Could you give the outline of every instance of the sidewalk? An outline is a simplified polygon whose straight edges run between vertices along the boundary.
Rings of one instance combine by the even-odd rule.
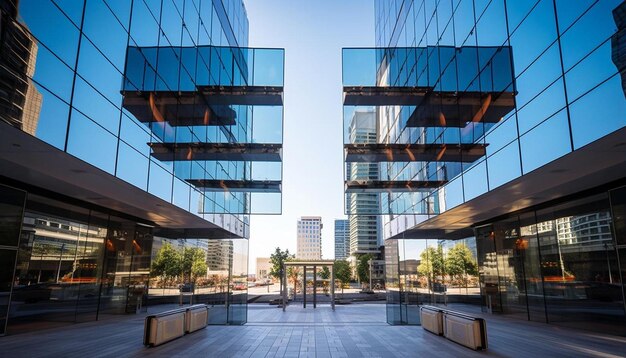
[[[126,316],[99,322],[94,322],[0,338],[0,357],[117,357],[167,356],[186,357],[192,356],[215,357],[453,357],[620,357],[626,354],[626,338],[579,331],[543,324],[515,320],[500,316],[487,316],[489,350],[482,352],[476,352],[425,331],[419,326],[390,326],[385,323],[385,304],[354,304],[345,306],[338,306],[334,312],[325,304],[315,309],[292,305],[284,312],[274,306],[262,305],[249,305],[248,324],[241,326],[212,326],[155,348],[147,348],[142,345],[144,315]]]

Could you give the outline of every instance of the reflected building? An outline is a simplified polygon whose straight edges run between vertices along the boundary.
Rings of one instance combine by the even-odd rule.
[[[626,252],[625,237],[626,157],[623,150],[626,139],[626,100],[624,94],[624,1],[581,2],[542,0],[530,3],[509,1],[435,3],[409,0],[398,3],[375,0],[376,49],[350,48],[343,49],[344,154],[346,163],[379,163],[380,179],[365,186],[346,185],[346,193],[362,189],[378,195],[384,227],[389,324],[419,324],[418,303],[442,304],[443,292],[447,292],[447,304],[474,304],[487,313],[626,336],[624,289]],[[420,283],[417,293],[408,289],[405,266],[424,255],[474,257],[477,263],[477,274],[460,275],[421,265],[423,272],[429,272],[431,284]],[[349,135],[354,112],[373,110],[378,118],[376,143],[368,146],[354,144]],[[454,249],[462,241],[467,249]],[[351,215],[353,207],[346,204],[346,212]]]
[[[347,259],[349,255],[350,241],[350,231],[349,220],[335,219],[334,224],[335,260],[343,260]]]
[[[380,209],[379,195],[375,193],[359,192],[359,193],[346,193],[346,205],[350,207],[350,212],[359,213],[354,215],[349,215],[349,256],[357,256],[363,254],[380,254],[379,248],[382,244],[381,225],[381,218],[377,214]],[[364,111],[355,111],[350,123],[349,132],[351,143],[362,144],[369,144],[376,143],[377,131],[376,112],[366,110]],[[350,183],[366,183],[379,180],[379,163],[349,163],[347,167],[347,175]]]
[[[207,254],[207,265],[209,271],[223,271],[228,272],[231,265],[233,261],[234,249],[232,241],[222,241],[212,240],[208,241]]]
[[[25,25],[17,21],[17,0],[2,1],[2,22],[0,52],[7,55],[0,57],[0,86],[4,95],[0,103],[0,119],[32,135],[36,133],[43,97],[32,81],[36,66],[38,47],[36,40]]]
[[[51,0],[31,1],[4,0],[0,2],[0,184],[0,282],[0,335],[24,332],[49,326],[98,320],[112,314],[145,313],[149,304],[178,302],[178,284],[189,286],[196,280],[203,300],[213,305],[212,324],[244,324],[247,319],[247,291],[239,289],[248,269],[249,216],[258,213],[281,213],[284,49],[256,49],[248,47],[248,17],[242,0],[108,2],[103,0],[59,2]],[[209,278],[195,277],[189,273],[151,278],[152,263],[165,241],[180,249],[195,247],[205,252],[208,269],[225,273],[221,292],[210,291]]]
[[[615,65],[620,73],[622,80],[622,85],[626,97],[626,3],[622,3],[613,10],[613,18],[618,29],[612,37],[611,39],[612,49],[612,58]]]

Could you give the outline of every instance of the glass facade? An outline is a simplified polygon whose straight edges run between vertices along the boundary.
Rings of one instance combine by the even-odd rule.
[[[505,314],[523,319],[625,335],[623,224],[623,175],[604,181],[586,181],[561,198],[555,186],[533,197],[508,198],[506,193],[516,195],[557,173],[566,156],[571,158],[615,138],[612,147],[579,160],[578,165],[594,169],[600,157],[621,155],[620,143],[626,120],[624,48],[626,4],[621,0],[593,1],[538,0],[532,1],[411,0],[375,1],[376,49],[348,48],[343,51],[344,113],[344,152],[346,159],[346,197],[352,192],[367,192],[378,197],[384,225],[389,324],[418,324],[418,304],[447,304],[463,309]],[[351,117],[364,108],[377,114],[376,146],[357,146],[350,136]],[[349,183],[348,171],[353,162],[374,163],[379,173],[378,182]],[[457,275],[449,255],[466,257],[465,278]],[[492,215],[494,206],[505,208]]]
[[[462,310],[471,310],[473,305],[478,305],[480,301],[479,274],[478,270],[476,241],[474,236],[459,240],[427,240],[393,239],[385,241],[385,253],[387,300],[387,323],[395,325],[405,324],[412,325],[420,324],[419,306],[424,304],[431,305],[443,305]]]
[[[0,294],[0,334],[25,332],[39,327],[97,320],[105,315],[145,311],[147,305],[178,302],[180,287],[195,282],[195,302],[211,304],[213,324],[244,324],[247,320],[247,289],[249,213],[281,213],[284,49],[248,49],[248,17],[242,0],[210,0],[120,1],[100,0],[62,1],[0,0],[1,19],[0,60],[0,134],[18,129],[30,136],[0,153],[3,176],[0,180]],[[189,240],[200,250],[193,270],[187,267],[164,284],[154,272],[159,250],[165,240],[184,251]],[[37,156],[61,159],[42,169],[23,166],[9,173],[15,153],[34,151],[29,148],[48,148]],[[130,193],[138,198],[105,197],[101,192],[87,197],[67,195],[77,188],[72,176],[93,175],[83,182],[108,188],[118,193]],[[156,207],[139,213],[131,201],[156,203]],[[60,175],[52,169],[66,162],[79,165]],[[51,176],[49,183],[28,181],[39,172]]]
[[[345,143],[349,143],[349,124],[354,108],[369,107],[378,112],[378,143],[386,144],[384,155],[395,154],[388,158],[369,160],[379,162],[381,177],[391,184],[369,186],[370,192],[378,192],[381,203],[380,213],[393,215],[410,214],[424,215],[423,220],[433,217],[503,185],[625,126],[626,103],[622,84],[623,62],[623,46],[624,10],[618,8],[622,1],[582,1],[573,3],[563,0],[477,2],[466,0],[439,2],[424,0],[375,1],[376,49],[344,49],[343,60]],[[445,158],[453,147],[468,143],[483,145],[485,150],[448,163]],[[447,144],[446,155],[439,146],[430,156],[418,157],[415,144]],[[467,111],[468,98],[463,98],[463,91],[477,91],[483,95],[478,107]],[[366,94],[365,88],[350,102],[350,86],[369,86],[373,89]],[[453,99],[435,95],[447,88],[459,94]],[[485,97],[491,90],[502,91],[499,98],[494,92],[488,102]],[[405,148],[412,150],[414,158],[401,154]],[[398,149],[388,145],[395,143],[403,144]],[[394,86],[395,94],[387,88]]]
[[[620,204],[611,207],[609,199],[617,204],[625,192],[623,187],[613,191],[518,215],[477,228],[476,233],[483,311],[503,313],[533,321],[544,322],[626,336],[626,323],[623,276],[625,262],[619,258],[621,247],[617,240],[621,236],[617,228],[623,223]]]

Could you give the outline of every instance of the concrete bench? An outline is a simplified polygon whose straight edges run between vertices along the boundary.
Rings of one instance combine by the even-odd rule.
[[[487,349],[487,337],[486,322],[483,318],[477,317],[464,313],[452,311],[430,306],[420,306],[420,316],[423,328],[438,335],[442,335],[450,340],[475,350],[483,349]]]
[[[147,346],[157,346],[183,336],[186,333],[190,333],[206,327],[208,323],[208,309],[206,305],[195,305],[190,307],[171,310],[152,315],[147,316],[145,320],[143,344]]]
[[[435,334],[439,335],[443,335],[443,314],[442,310],[436,307],[428,306],[420,306],[420,320],[423,328]]]

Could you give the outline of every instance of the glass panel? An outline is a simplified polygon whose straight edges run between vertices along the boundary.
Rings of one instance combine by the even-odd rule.
[[[100,314],[122,314],[127,312],[127,303],[132,294],[132,259],[135,248],[133,243],[135,238],[135,224],[131,222],[127,222],[111,216],[104,249],[105,249],[104,263],[102,273],[102,285],[100,301]]]
[[[519,144],[516,140],[499,151],[487,159],[488,166],[489,182],[490,191],[508,182],[521,176],[521,172],[519,150]]]
[[[476,228],[477,249],[478,267],[480,274],[479,278],[482,301],[482,308],[483,312],[494,313],[503,311],[501,299],[501,292],[499,288],[499,261],[496,253],[495,240],[495,233],[493,225]]]
[[[14,281],[13,274],[15,266],[17,252],[16,250],[0,249],[0,335],[4,335],[8,317],[9,299],[11,293],[11,289]]]
[[[626,245],[626,187],[621,187],[621,188],[610,191],[610,200],[613,219],[614,230],[615,234],[616,240],[617,245]],[[623,267],[626,268],[626,261],[621,261]],[[623,278],[626,276],[622,276]]]
[[[120,142],[118,155],[116,176],[121,179],[143,190],[147,190],[148,178],[148,167],[149,159],[138,152],[129,146],[122,142]]]
[[[107,234],[107,216],[100,213],[92,212],[91,214],[89,226],[86,226],[84,231],[80,233],[74,266],[74,270],[67,280],[78,286],[78,302],[76,308],[76,322],[82,322],[93,321],[97,319],[98,305],[102,274],[103,256],[105,248],[105,242]]]
[[[385,272],[385,284],[387,293],[386,308],[387,323],[394,325],[402,324],[400,303],[401,297],[399,282],[399,263],[398,240],[385,240],[385,263],[386,267]]]
[[[110,133],[94,122],[77,111],[73,109],[68,140],[67,152],[109,173],[114,174],[118,139]]]
[[[594,90],[570,105],[570,114],[575,150],[612,132],[626,126],[626,101],[621,86],[620,75],[615,75],[609,80]]]
[[[526,214],[520,216],[520,237],[515,243],[515,249],[519,254],[522,263],[524,279],[524,286],[528,308],[528,317],[531,321],[546,322],[546,318],[544,294],[543,288],[544,284],[541,269],[541,259],[539,251],[539,237],[541,234],[538,227],[535,223],[535,217],[534,213]]]
[[[522,166],[524,174],[529,172],[562,156],[570,152],[571,148],[569,137],[567,115],[566,111],[562,111],[551,118],[520,138],[522,154]]]
[[[78,248],[83,244],[87,229],[88,211],[60,203],[60,208],[54,211],[72,210],[62,217],[29,211],[40,206],[40,199],[29,195],[28,210],[24,216],[16,269],[9,324],[10,333],[26,332],[32,330],[34,322],[55,322],[59,324],[76,322],[75,311],[79,296],[80,275],[77,270],[80,261]]]
[[[229,310],[228,315],[228,324],[244,325],[247,321],[247,313],[248,287],[247,283],[248,277],[248,240],[230,240],[233,245],[233,253],[232,262],[230,266],[230,273],[232,289],[231,301],[228,306]]]
[[[463,178],[465,201],[468,201],[488,191],[487,167],[486,162],[487,161],[483,161],[472,168],[468,170],[463,174]]]
[[[0,185],[0,212],[2,219],[0,222],[0,246],[13,247],[17,247],[18,245],[25,198],[26,198],[26,193],[22,191],[2,185]]]
[[[0,222],[0,255],[0,335],[4,335],[7,322],[9,303],[9,298],[11,294],[11,290],[15,280],[14,275],[15,263],[16,265],[17,247],[20,236],[20,231],[26,193],[6,186],[0,185],[0,214],[2,218]]]
[[[619,272],[615,242],[611,229],[612,221],[606,195],[600,195],[537,212],[540,247],[548,317],[549,322],[580,328],[606,332],[610,331],[622,335],[626,333],[623,295],[621,278]]]

